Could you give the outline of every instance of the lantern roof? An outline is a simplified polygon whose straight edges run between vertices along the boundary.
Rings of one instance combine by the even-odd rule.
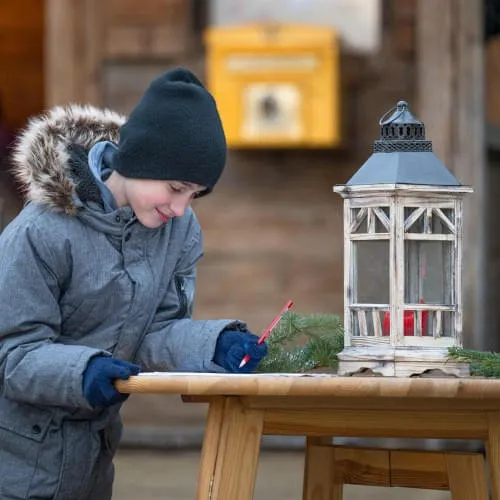
[[[432,142],[426,139],[424,123],[413,116],[409,109],[406,101],[399,101],[396,106],[383,115],[379,122],[381,134],[380,139],[374,142],[373,153],[347,183],[348,186],[359,185],[388,184],[406,184],[440,186],[461,186],[461,184],[432,151]]]

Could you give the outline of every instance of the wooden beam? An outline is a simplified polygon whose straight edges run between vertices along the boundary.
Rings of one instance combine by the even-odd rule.
[[[338,489],[344,484],[385,487],[396,487],[438,490],[452,490],[453,499],[462,499],[487,500],[487,483],[483,455],[476,453],[402,450],[391,450],[318,444],[308,444],[309,463],[310,471],[306,476],[309,486],[305,491],[304,499],[321,498],[338,498],[330,494],[334,486]]]
[[[46,0],[45,15],[45,107],[49,107],[71,103],[99,105],[101,100],[100,69],[101,59],[102,24],[100,20],[98,0]]]
[[[463,184],[471,185],[475,191],[465,199],[464,220],[463,290],[464,318],[463,326],[464,344],[468,347],[479,349],[493,349],[491,336],[487,337],[485,313],[486,275],[486,180],[484,106],[484,57],[482,3],[468,0],[419,0],[417,11],[418,116],[425,124],[428,138],[433,141],[434,151]]]
[[[80,71],[78,66],[81,62],[77,56],[82,25],[85,21],[81,16],[81,0],[46,0],[45,17],[46,28],[45,33],[45,103],[46,107],[78,101],[80,94],[80,85],[79,81]]]

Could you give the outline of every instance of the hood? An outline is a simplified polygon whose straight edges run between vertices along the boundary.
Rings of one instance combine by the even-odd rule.
[[[64,107],[55,107],[44,114],[31,119],[25,129],[20,135],[14,147],[13,158],[14,173],[26,193],[28,199],[42,204],[52,209],[74,215],[77,211],[74,199],[78,182],[71,156],[71,149],[75,147],[87,151],[98,141],[107,141],[118,142],[120,127],[126,122],[126,117],[112,111],[88,106],[71,105]]]

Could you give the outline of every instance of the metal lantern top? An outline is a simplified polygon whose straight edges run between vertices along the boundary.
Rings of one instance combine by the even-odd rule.
[[[374,142],[373,153],[370,157],[346,184],[345,186],[383,184],[405,184],[458,187],[462,185],[435,155],[432,150],[432,142],[426,139],[424,123],[413,116],[409,109],[406,101],[399,101],[396,106],[384,114],[380,120],[380,139]]]

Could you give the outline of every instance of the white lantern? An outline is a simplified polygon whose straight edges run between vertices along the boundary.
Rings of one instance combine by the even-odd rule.
[[[469,373],[469,365],[449,360],[448,347],[462,347],[462,296],[461,289],[463,196],[473,191],[470,187],[461,185],[432,152],[432,143],[425,138],[425,125],[410,113],[406,102],[400,101],[395,108],[384,115],[380,121],[382,138],[374,143],[374,153],[345,185],[338,185],[333,189],[344,198],[344,292],[345,346],[339,357],[339,375],[351,374],[368,369],[383,375],[409,376],[436,369],[449,374],[466,377]]]

